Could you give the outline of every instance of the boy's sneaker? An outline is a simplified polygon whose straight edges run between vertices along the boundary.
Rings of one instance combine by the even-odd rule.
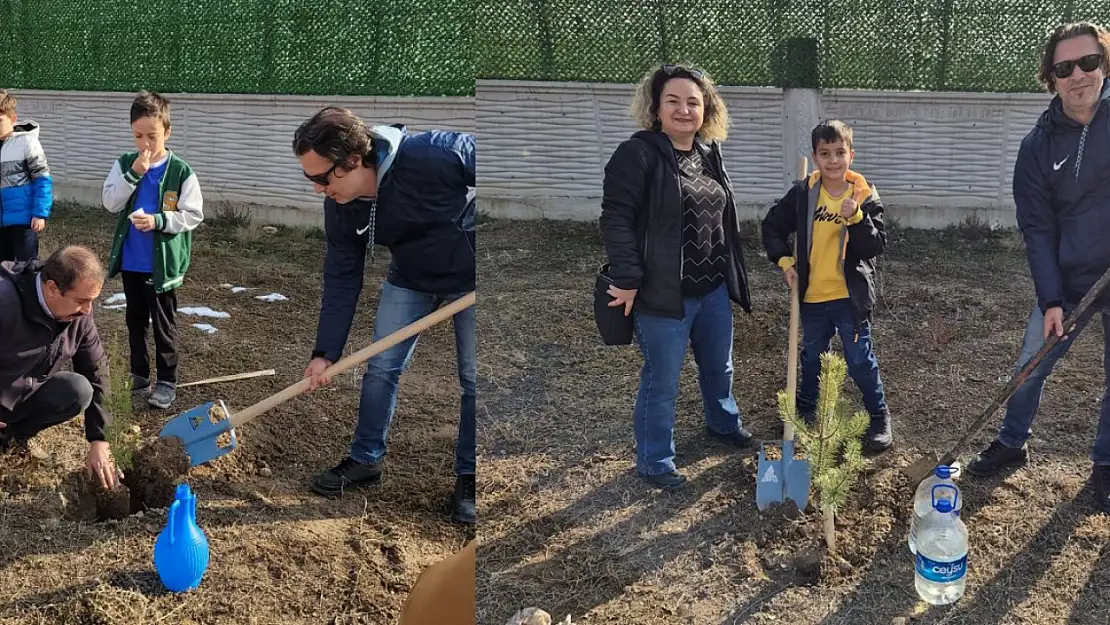
[[[165,409],[169,407],[175,399],[176,395],[175,386],[166,382],[158,381],[155,386],[148,400],[149,404],[161,409]]]
[[[346,457],[335,467],[317,476],[312,483],[312,489],[319,494],[331,497],[342,495],[347,488],[357,488],[377,485],[382,480],[382,471],[380,463],[364,464],[357,461],[350,457]]]
[[[476,524],[476,482],[475,475],[459,475],[457,477],[452,502],[453,512],[451,517],[453,521],[466,524]]]
[[[150,390],[150,380],[149,378],[131,374],[131,392],[134,394],[140,394]]]
[[[671,472],[655,475],[640,475],[641,479],[656,487],[666,491],[676,490],[682,487],[687,481],[684,475],[676,470],[669,471]]]
[[[989,447],[978,454],[966,467],[967,472],[978,477],[986,477],[994,475],[1007,468],[1024,464],[1028,459],[1028,444],[1024,444],[1018,450],[1007,446],[998,440],[994,440]]]
[[[889,449],[892,445],[892,438],[890,416],[888,412],[880,415],[871,415],[870,424],[866,432],[864,440],[866,447],[873,452],[881,452]]]

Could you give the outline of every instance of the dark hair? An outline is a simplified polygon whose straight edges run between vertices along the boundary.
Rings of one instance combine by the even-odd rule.
[[[364,166],[377,170],[376,143],[364,121],[347,108],[329,106],[322,109],[299,126],[295,133],[293,141],[293,150],[296,156],[302,156],[311,149],[334,164],[347,168],[351,156],[357,155]]]
[[[822,122],[813,128],[811,135],[812,152],[816,153],[818,146],[821,141],[828,143],[832,143],[838,140],[842,140],[850,151],[853,147],[853,131],[848,125],[841,121],[835,119]]]
[[[1076,22],[1057,26],[1050,34],[1046,42],[1037,77],[1049,93],[1056,93],[1056,79],[1053,73],[1053,63],[1057,45],[1062,41],[1083,36],[1091,36],[1096,40],[1103,56],[1102,67],[1104,73],[1110,75],[1110,33],[1105,28],[1090,22]]]
[[[41,275],[43,281],[49,280],[54,282],[63,294],[75,287],[77,283],[86,280],[93,280],[103,283],[105,276],[105,270],[95,253],[87,247],[75,245],[69,245],[56,251],[42,264]]]
[[[140,92],[133,101],[130,112],[130,119],[131,123],[145,117],[152,117],[162,122],[163,127],[167,130],[171,128],[170,111],[170,103],[165,97],[157,93],[145,91]]]
[[[14,115],[16,112],[16,97],[5,90],[0,89],[0,115]]]

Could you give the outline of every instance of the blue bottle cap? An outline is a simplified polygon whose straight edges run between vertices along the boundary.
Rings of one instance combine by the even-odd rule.
[[[941,499],[935,502],[935,508],[938,512],[945,513],[950,513],[953,509],[953,505],[951,501],[947,499]]]
[[[938,465],[935,470],[935,474],[938,478],[945,479],[949,479],[953,472],[952,467],[947,465]]]

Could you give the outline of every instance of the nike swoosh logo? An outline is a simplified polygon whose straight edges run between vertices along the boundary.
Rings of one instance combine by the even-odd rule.
[[[1058,171],[1070,157],[1070,155],[1068,155],[1062,160],[1058,163],[1054,163],[1053,166],[1054,171]]]
[[[366,226],[360,229],[356,229],[356,233],[359,235],[366,233],[370,226],[370,224],[367,224]]]

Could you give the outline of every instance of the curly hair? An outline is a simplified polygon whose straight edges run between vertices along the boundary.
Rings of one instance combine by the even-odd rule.
[[[659,67],[648,72],[644,75],[637,88],[629,111],[631,116],[641,128],[649,130],[660,130],[658,112],[664,86],[670,79],[683,78],[693,81],[703,94],[704,108],[703,122],[697,134],[700,139],[707,142],[726,140],[730,122],[727,108],[712,78],[705,72],[691,65],[685,63]]]
[[[1102,68],[1105,74],[1110,75],[1110,32],[1098,25],[1088,22],[1077,22],[1079,23],[1062,24],[1056,27],[1050,34],[1046,42],[1037,76],[1038,80],[1042,83],[1049,93],[1056,93],[1056,81],[1053,71],[1053,63],[1057,45],[1062,41],[1082,36],[1091,36],[1097,41],[1102,55]]]

